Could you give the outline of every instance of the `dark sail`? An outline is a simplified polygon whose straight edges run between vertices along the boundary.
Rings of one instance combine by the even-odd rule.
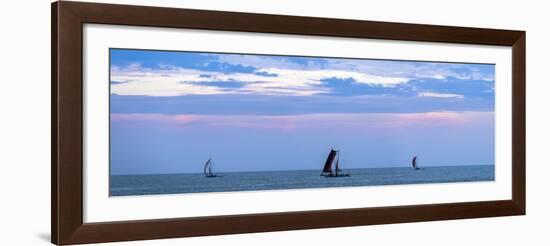
[[[336,155],[337,152],[333,149],[331,149],[331,151],[328,156],[323,169],[322,173],[332,173],[332,164]]]
[[[414,156],[414,158],[412,160],[412,165],[413,169],[418,169],[416,161],[417,157],[418,156]]]
[[[342,169],[340,169],[340,165],[339,161],[340,157],[340,152],[336,150],[332,149],[331,150],[324,165],[321,175],[328,178],[333,177],[350,177],[352,176],[348,173],[343,173]],[[332,169],[334,161],[335,162],[336,162],[334,169],[334,173]]]

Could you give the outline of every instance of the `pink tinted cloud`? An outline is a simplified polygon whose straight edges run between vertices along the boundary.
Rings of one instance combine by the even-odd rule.
[[[169,124],[179,124],[183,125],[191,123],[197,121],[199,117],[192,115],[175,115],[153,114],[143,114],[139,113],[131,114],[122,114],[113,113],[111,116],[111,121],[114,122],[139,123],[146,123]]]
[[[283,132],[313,129],[332,129],[336,128],[343,129],[391,129],[411,127],[454,126],[464,126],[472,124],[478,124],[482,122],[490,123],[494,121],[494,112],[427,112],[425,113],[355,113],[333,114],[312,114],[290,115],[193,115],[189,114],[175,115],[149,114],[112,114],[110,119],[114,122],[124,122],[135,125],[160,126],[182,128],[197,127],[204,127],[216,129],[231,128],[236,128],[274,130],[284,131]]]

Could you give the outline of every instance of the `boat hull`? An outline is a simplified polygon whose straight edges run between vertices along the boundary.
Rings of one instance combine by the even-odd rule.
[[[326,175],[323,175],[324,177],[329,178],[344,177],[351,177],[351,175],[349,174],[330,174]]]
[[[209,175],[204,177],[208,178],[212,178],[221,177],[223,176],[217,175]]]

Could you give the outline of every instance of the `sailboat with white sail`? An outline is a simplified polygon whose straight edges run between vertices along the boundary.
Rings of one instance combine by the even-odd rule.
[[[211,158],[210,157],[204,165],[203,170],[205,177],[209,178],[214,177],[221,177],[221,176],[216,174],[212,171],[213,167],[213,162]]]
[[[340,151],[335,149],[331,148],[331,151],[330,151],[322,171],[320,176],[329,177],[351,177],[351,174],[347,173],[344,173],[340,167],[339,156],[340,158]],[[335,167],[333,172],[333,165],[335,161]]]

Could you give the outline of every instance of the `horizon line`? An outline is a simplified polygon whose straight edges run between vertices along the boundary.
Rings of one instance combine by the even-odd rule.
[[[278,172],[301,171],[321,171],[322,167],[321,169],[292,169],[270,170],[266,170],[244,171],[222,171],[216,172],[216,174],[233,173],[241,173],[264,172]],[[188,172],[166,173],[139,173],[133,174],[129,173],[125,174],[114,174],[110,172],[108,176],[128,176],[157,175],[166,175],[189,174],[204,174],[201,172]],[[432,165],[420,166],[420,168],[435,167],[449,167],[470,166],[495,166],[495,164],[472,164],[458,165],[454,164],[452,165]],[[385,167],[378,166],[374,167],[354,168],[344,168],[341,170],[372,169],[396,168],[412,168],[409,166],[387,166]]]

